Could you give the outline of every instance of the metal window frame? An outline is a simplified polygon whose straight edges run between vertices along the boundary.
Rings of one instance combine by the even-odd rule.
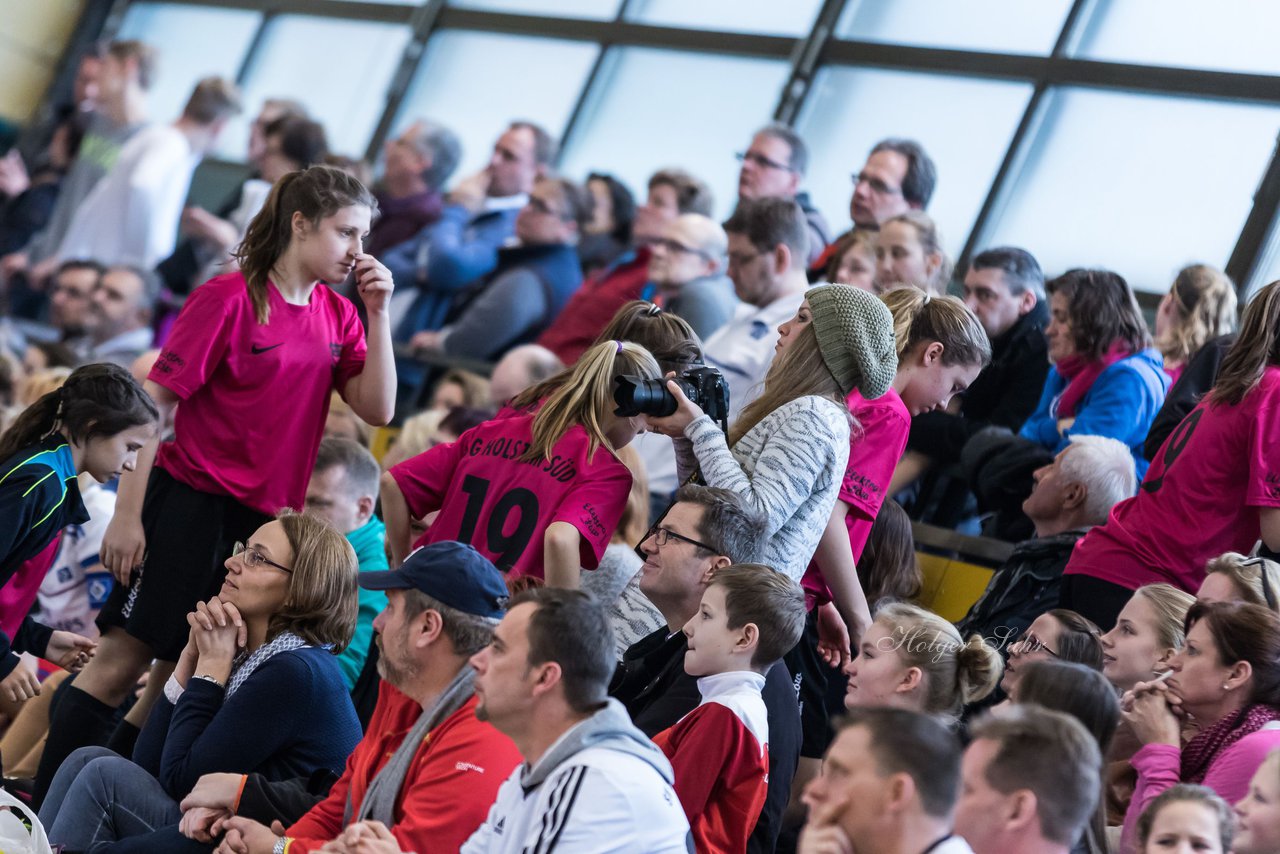
[[[387,101],[364,155],[373,160],[390,131],[432,33],[446,28],[593,42],[601,47],[561,133],[562,152],[573,139],[614,47],[641,47],[784,60],[791,67],[774,112],[774,120],[793,123],[801,113],[817,73],[826,66],[867,67],[1031,83],[1034,88],[957,261],[961,270],[989,233],[994,215],[1016,189],[1014,180],[1023,161],[1036,144],[1041,122],[1057,87],[1079,87],[1280,105],[1280,76],[1094,60],[1071,55],[1073,46],[1111,0],[1073,0],[1051,51],[1046,55],[989,52],[839,38],[834,34],[845,9],[861,0],[824,0],[807,35],[798,37],[706,30],[646,24],[631,20],[635,0],[622,0],[613,19],[597,20],[450,7],[445,0],[428,0],[413,6],[338,0],[162,0],[174,4],[251,10],[263,13],[263,23],[253,37],[238,76],[242,82],[260,53],[266,29],[275,17],[288,14],[405,24],[414,30],[385,95]],[[1277,232],[1280,203],[1280,140],[1259,181],[1252,207],[1225,267],[1243,294],[1272,235]],[[43,108],[65,97],[74,71],[72,57],[95,33],[111,36],[128,6],[139,0],[90,0]]]

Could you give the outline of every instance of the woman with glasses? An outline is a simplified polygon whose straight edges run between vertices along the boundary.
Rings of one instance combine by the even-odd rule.
[[[338,774],[362,733],[334,656],[351,640],[357,613],[357,558],[346,538],[317,517],[285,511],[236,546],[226,562],[227,576],[219,594],[187,615],[190,639],[142,732],[131,761],[105,748],[87,747],[75,751],[59,769],[39,814],[55,843],[77,852],[177,823],[183,816],[178,804],[203,774],[214,772],[260,773],[273,780],[307,777],[320,771]]]
[[[1009,645],[1007,661],[1000,687],[1008,698],[1015,696],[1021,668],[1035,661],[1057,660],[1080,663],[1100,672],[1103,665],[1103,655],[1098,626],[1074,612],[1063,609],[1053,609],[1037,617],[1026,630]]]
[[[1236,603],[1196,604],[1188,611],[1185,646],[1170,662],[1170,677],[1139,683],[1121,699],[1123,716],[1142,746],[1130,760],[1137,773],[1137,786],[1124,819],[1121,852],[1136,850],[1138,818],[1157,796],[1178,783],[1204,784],[1230,803],[1238,802],[1248,791],[1251,777],[1269,753],[1280,746],[1280,617],[1262,606]],[[1187,722],[1196,724],[1188,738]]]

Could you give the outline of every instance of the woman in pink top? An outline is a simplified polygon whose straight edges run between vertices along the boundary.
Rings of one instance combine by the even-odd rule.
[[[1121,852],[1133,852],[1137,842],[1135,828],[1139,816],[1157,795],[1180,782],[1206,785],[1230,803],[1241,799],[1248,789],[1250,778],[1270,751],[1280,746],[1280,617],[1262,606],[1236,603],[1197,604],[1188,611],[1186,645],[1170,660],[1171,679],[1140,682],[1122,698],[1123,717],[1142,746],[1130,761],[1137,773],[1137,785],[1124,820]],[[1194,734],[1186,738],[1191,723]]]
[[[103,540],[102,562],[119,581],[97,620],[102,632],[98,658],[76,680],[56,709],[36,785],[40,797],[63,759],[75,748],[104,742],[112,730],[115,711],[153,659],[157,660],[145,693],[112,743],[126,751],[188,640],[187,612],[219,592],[232,549],[283,508],[300,508],[323,433],[332,392],[336,390],[364,422],[386,424],[393,412],[395,379],[387,305],[393,286],[388,270],[361,249],[377,204],[362,183],[334,167],[315,166],[282,176],[251,223],[236,253],[240,271],[213,278],[190,294],[144,386],[166,417],[176,408],[173,439],[150,442],[138,455],[136,470],[121,476],[116,512]],[[353,274],[369,320],[367,335],[353,304],[330,289]]]
[[[1246,309],[1238,338],[1225,357],[1213,391],[1180,422],[1151,462],[1137,495],[1116,505],[1106,523],[1090,530],[1075,548],[1064,571],[1061,602],[1108,628],[1134,588],[1163,581],[1193,593],[1205,579],[1205,562],[1227,551],[1248,553],[1260,537],[1270,551],[1280,550],[1280,280],[1261,289]]]

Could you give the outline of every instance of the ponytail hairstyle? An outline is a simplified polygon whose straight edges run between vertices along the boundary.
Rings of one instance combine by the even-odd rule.
[[[916,288],[897,288],[880,297],[889,308],[894,320],[894,331],[899,362],[903,365],[906,355],[918,347],[935,341],[943,345],[942,365],[976,365],[984,367],[991,361],[991,346],[986,332],[976,317],[961,300],[952,296],[933,296]]]
[[[43,395],[20,414],[0,437],[0,460],[9,458],[24,448],[31,446],[61,428],[71,440],[80,445],[98,436],[113,436],[129,428],[159,423],[159,412],[155,403],[127,369],[113,364],[97,363],[80,367],[70,374],[60,388]]]
[[[648,351],[633,342],[607,341],[595,345],[583,354],[565,383],[555,390],[534,417],[532,427],[532,441],[528,449],[519,459],[523,462],[549,461],[553,447],[574,425],[581,424],[587,432],[589,440],[588,461],[602,444],[611,452],[616,451],[605,435],[602,422],[616,407],[613,395],[617,377],[624,375],[638,376],[650,380],[660,379],[662,375],[657,363]]]
[[[703,355],[701,341],[688,322],[652,303],[641,300],[632,300],[621,307],[593,343],[614,342],[631,342],[649,351],[663,373],[673,371],[680,373],[693,365],[702,363]],[[572,376],[572,369],[567,368],[523,391],[508,401],[511,407],[519,411],[530,410],[561,387]]]
[[[1000,681],[1004,662],[998,650],[977,633],[965,641],[953,625],[938,615],[918,606],[904,603],[893,603],[880,608],[874,620],[888,630],[893,650],[905,666],[920,669],[922,677],[923,712],[958,719],[963,707],[988,696]]]
[[[1193,264],[1179,271],[1166,298],[1171,300],[1175,313],[1171,327],[1158,337],[1155,344],[1167,364],[1179,364],[1187,361],[1209,340],[1233,331],[1236,324],[1237,301],[1234,285],[1224,273],[1211,265]]]
[[[1259,290],[1244,310],[1238,338],[1224,357],[1215,386],[1208,396],[1213,405],[1221,404],[1236,405],[1258,384],[1266,367],[1270,365],[1280,365],[1280,281],[1274,281]]]
[[[323,220],[344,208],[359,205],[367,207],[376,214],[378,207],[375,197],[361,182],[342,170],[330,166],[314,165],[302,170],[288,173],[275,183],[261,209],[250,223],[243,239],[233,253],[245,278],[258,324],[266,325],[270,319],[268,280],[272,270],[292,241],[292,221],[294,213],[301,213],[314,229]]]
[[[934,219],[922,210],[912,209],[892,217],[881,224],[881,230],[890,223],[899,222],[909,225],[915,230],[917,237],[926,256],[935,255],[941,259],[938,267],[928,281],[917,283],[904,283],[925,289],[933,295],[941,295],[945,293],[954,270],[954,264],[943,248],[940,232]]]
[[[731,448],[755,426],[772,412],[789,402],[805,396],[817,396],[833,401],[847,412],[845,397],[838,382],[822,356],[814,326],[811,322],[805,325],[795,336],[794,340],[782,354],[774,359],[763,381],[763,390],[758,397],[743,408],[730,428],[728,443]]]

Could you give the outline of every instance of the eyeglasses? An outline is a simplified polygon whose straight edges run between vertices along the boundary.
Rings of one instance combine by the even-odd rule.
[[[757,153],[748,151],[737,153],[735,156],[739,162],[749,162],[760,168],[770,168],[782,171],[790,172],[794,171],[791,166],[771,159]]]
[[[899,187],[893,187],[878,178],[860,172],[852,174],[851,178],[855,187],[865,182],[871,189],[874,192],[881,195],[900,195],[903,190]]]
[[[1035,652],[1042,651],[1055,658],[1059,657],[1059,654],[1051,649],[1031,631],[1027,630],[1022,633],[1013,645],[1019,647],[1022,654],[1030,654]]]
[[[679,534],[661,526],[655,526],[649,530],[641,543],[652,538],[656,546],[660,548],[664,546],[673,539],[694,545],[715,554],[718,550],[702,542]]]
[[[702,250],[687,246],[673,239],[667,238],[660,238],[651,242],[654,247],[661,247],[670,252],[696,255],[706,258],[711,258],[708,254]]]
[[[246,565],[253,567],[265,564],[292,575],[293,570],[268,559],[255,549],[249,547],[238,541],[234,543],[232,556],[241,558]]]
[[[1276,593],[1272,588],[1266,564],[1267,560],[1261,557],[1252,557],[1241,562],[1240,567],[1252,567],[1256,566],[1259,574],[1264,598],[1269,608],[1273,610],[1277,609]]]

